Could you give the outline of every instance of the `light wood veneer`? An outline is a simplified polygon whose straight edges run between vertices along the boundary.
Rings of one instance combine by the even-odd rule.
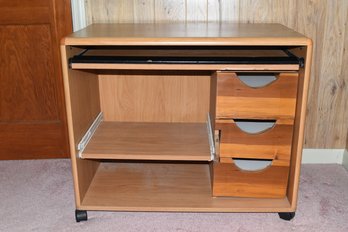
[[[264,87],[256,88],[249,87],[241,81],[236,73],[232,72],[219,72],[217,79],[217,106],[216,117],[218,118],[251,119],[279,119],[294,118],[295,114],[298,74],[296,73],[281,73],[277,75],[277,80]]]
[[[75,187],[76,207],[82,210],[177,211],[222,212],[292,212],[296,210],[302,144],[312,45],[311,40],[282,26],[274,24],[269,25],[231,24],[145,24],[93,25],[62,40],[62,55],[69,127],[69,136]],[[296,65],[255,65],[227,66],[120,64],[74,64],[69,69],[67,59],[81,52],[84,46],[97,46],[231,46],[283,46],[305,59],[305,69]],[[207,162],[210,158],[207,134],[203,130],[204,117],[209,111],[215,126],[215,118],[224,120],[241,119],[276,119],[284,127],[292,127],[293,135],[290,158],[284,154],[274,157],[272,166],[258,173],[246,173],[236,168],[229,156],[215,157],[214,162]],[[221,81],[224,77],[228,79],[236,72],[256,72],[279,73],[278,80],[265,87],[262,91],[245,85],[235,78],[232,85],[238,87],[235,93],[223,90],[229,83],[221,85]],[[164,86],[159,102],[155,97],[154,90],[158,87],[155,83],[156,74],[147,75],[146,72],[158,72],[159,80],[171,77],[164,72],[175,72],[177,76],[192,72],[187,78],[175,84],[179,94],[169,93],[169,98],[164,97],[168,91]],[[77,144],[96,116],[101,111],[106,113],[106,118],[84,152],[85,159],[78,158],[76,148]],[[133,90],[127,78],[133,78],[135,74],[151,87],[138,95],[138,91],[134,92],[134,96],[121,94],[122,90]],[[153,146],[149,149],[146,144],[146,132],[140,128],[145,124],[149,125],[159,149]],[[131,111],[133,106],[138,109],[135,115],[118,112],[118,108],[111,109],[107,106],[123,105],[122,99],[126,100],[126,105]],[[154,100],[149,104],[157,110],[152,116],[147,114],[152,110],[143,108],[149,95]],[[180,103],[180,96],[192,96],[194,107]],[[105,162],[105,159],[137,159],[133,162]],[[177,139],[187,125],[198,126],[180,135],[188,141]],[[232,144],[249,144],[250,150],[255,144],[246,143],[247,139],[236,139]],[[117,78],[123,78],[119,91],[112,92],[113,84],[119,86]],[[158,126],[162,123],[172,123],[173,128],[162,129]],[[180,106],[176,114],[167,109],[171,105]],[[247,197],[237,197],[241,188],[247,191]],[[163,134],[173,130],[173,138],[164,138]],[[268,147],[267,141],[263,138],[255,151],[264,145]],[[288,140],[279,139],[285,143],[278,146],[278,150],[284,145],[288,150]],[[137,125],[131,133],[115,133],[132,130],[130,124]],[[148,161],[153,159],[161,160],[160,155],[166,162]],[[213,191],[218,195],[227,197],[213,197]],[[188,117],[183,117],[185,112],[190,112]],[[220,137],[230,143],[230,138]],[[131,141],[138,141],[138,148]],[[221,149],[222,142],[216,147]],[[193,82],[185,80],[191,77]],[[138,159],[147,159],[147,163]],[[146,78],[153,79],[147,83]],[[184,145],[188,148],[180,150]],[[115,143],[120,140],[122,145]],[[131,122],[127,122],[127,115]]]
[[[242,131],[236,124],[234,120],[218,120],[216,124],[216,130],[220,130],[220,157],[242,158],[257,159],[268,159],[285,160],[289,161],[290,159],[293,131],[293,121],[289,120],[290,122],[280,120],[275,122],[275,125],[271,128],[263,132],[253,134]]]
[[[263,46],[268,45],[272,46],[281,45],[295,46],[293,45],[304,46],[312,42],[302,35],[280,24],[249,24],[227,23],[172,23],[144,24],[94,24],[69,36],[61,41],[66,45],[147,45],[166,45],[195,45],[204,46],[215,45],[220,46],[231,45],[236,46],[251,45],[255,46],[259,45]]]
[[[212,197],[212,191],[210,185],[209,163],[192,164],[188,163],[101,163],[91,184],[83,200],[80,208],[87,210],[106,210],[129,211],[170,211],[203,212],[284,212],[289,211],[290,205],[287,198],[271,199],[266,198],[262,199],[258,198],[236,198]]]
[[[207,127],[205,123],[150,123],[128,122],[102,122],[82,154],[82,158],[89,159],[114,159],[137,160],[182,160],[205,161],[211,160],[209,144],[207,131]]]
[[[246,197],[267,198],[284,198],[287,190],[289,167],[285,166],[275,166],[272,164],[271,166],[259,171],[247,171],[241,170],[233,163],[214,163],[213,195],[217,197],[220,196]]]

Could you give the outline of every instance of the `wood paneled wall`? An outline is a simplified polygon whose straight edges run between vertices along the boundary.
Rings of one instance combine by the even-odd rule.
[[[342,0],[101,0],[97,1],[91,0],[85,0],[87,26],[91,23],[106,22],[132,22],[143,23],[148,22],[189,21],[193,22],[212,21],[246,22],[251,23],[268,22],[281,23],[313,39],[314,43],[314,56],[312,68],[312,76],[310,87],[305,142],[305,148],[342,148],[346,146],[348,126],[348,25],[348,0]]]

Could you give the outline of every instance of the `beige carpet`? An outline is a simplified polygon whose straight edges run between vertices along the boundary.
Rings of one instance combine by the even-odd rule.
[[[299,197],[299,205],[294,219],[289,222],[279,219],[277,214],[261,213],[142,213],[116,212],[88,212],[89,220],[85,222],[76,223],[74,217],[74,209],[73,188],[69,160],[36,160],[34,161],[0,161],[0,231],[116,231],[134,231],[138,232],[145,231],[157,231],[161,232],[172,231],[178,232],[231,231],[247,232],[256,231],[266,232],[273,231],[323,231],[327,232],[336,231],[348,232],[348,173],[341,165],[303,165]]]

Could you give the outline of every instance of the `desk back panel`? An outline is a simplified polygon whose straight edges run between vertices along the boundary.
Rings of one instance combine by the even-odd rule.
[[[210,103],[210,72],[150,71],[118,71],[111,74],[105,74],[99,75],[99,80],[101,107],[105,121],[144,122],[206,122]]]

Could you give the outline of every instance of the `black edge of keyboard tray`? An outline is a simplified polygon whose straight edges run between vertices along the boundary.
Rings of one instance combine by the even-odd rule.
[[[182,57],[146,56],[99,56],[83,55],[86,53],[84,52],[69,59],[69,64],[78,63],[86,63],[115,64],[300,64],[300,58],[286,52],[287,56],[271,57]]]

